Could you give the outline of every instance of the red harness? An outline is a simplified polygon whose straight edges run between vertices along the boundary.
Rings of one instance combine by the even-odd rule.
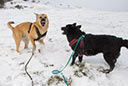
[[[85,45],[83,39],[84,39],[83,37],[80,41],[80,46],[79,47],[83,49],[82,52],[83,55],[85,52]],[[78,39],[76,39],[74,38],[71,42],[70,40],[69,46],[72,47],[76,42],[77,44]]]
[[[71,42],[70,40],[69,46],[71,46],[71,47],[79,40],[74,38]]]

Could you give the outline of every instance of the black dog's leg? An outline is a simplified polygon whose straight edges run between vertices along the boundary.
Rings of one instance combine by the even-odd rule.
[[[74,53],[72,60],[71,66],[75,63],[76,57],[79,55],[76,53]]]
[[[119,52],[118,54],[110,53],[105,53],[104,56],[105,61],[109,64],[110,68],[110,69],[105,72],[108,73],[112,71],[114,69],[115,65],[116,62],[119,55]]]
[[[105,53],[104,56],[105,61],[109,64],[110,68],[111,69],[104,71],[107,73],[111,72],[114,68],[115,66],[115,65],[112,60],[113,56],[112,58],[110,53]]]
[[[83,56],[79,56],[79,62],[82,62]]]

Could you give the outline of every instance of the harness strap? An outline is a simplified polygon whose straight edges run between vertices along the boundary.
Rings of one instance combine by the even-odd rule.
[[[41,34],[37,26],[35,26],[37,35],[38,35],[38,38],[37,38],[33,40],[36,41],[41,40],[39,39],[43,37],[46,36],[47,32],[47,31],[43,34]]]
[[[82,52],[80,53],[84,54],[85,52],[85,51],[84,38],[85,36],[81,38],[80,43],[80,48],[82,48]],[[72,47],[76,42],[77,44],[78,39],[75,39],[75,38],[71,41],[70,41],[69,45]]]
[[[69,44],[70,47],[71,45],[71,47],[79,40],[74,38]]]
[[[32,24],[31,22],[29,28],[28,33],[30,33],[31,28]]]
[[[80,46],[83,50],[82,51],[83,55],[85,53],[85,49],[84,38],[82,38],[80,42]]]
[[[69,43],[71,44],[75,39],[75,38]]]

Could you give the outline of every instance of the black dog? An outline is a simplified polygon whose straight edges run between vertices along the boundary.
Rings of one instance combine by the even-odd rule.
[[[123,40],[122,38],[118,38],[114,36],[106,35],[98,35],[86,34],[80,30],[81,26],[81,25],[76,26],[76,23],[72,24],[69,24],[64,27],[61,28],[61,31],[62,29],[64,35],[66,35],[68,40],[71,43],[69,44],[73,51],[79,38],[83,35],[84,35],[80,41],[73,56],[72,62],[71,65],[73,65],[77,56],[79,57],[79,61],[81,62],[83,57],[83,55],[89,56],[91,55],[95,55],[99,53],[103,53],[104,58],[107,63],[109,64],[110,68],[109,70],[106,70],[106,73],[108,73],[112,71],[114,69],[116,61],[120,54],[120,50],[123,46],[127,48],[128,48],[128,40]]]

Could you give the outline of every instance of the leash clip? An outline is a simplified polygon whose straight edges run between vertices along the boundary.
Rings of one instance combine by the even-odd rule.
[[[85,35],[82,35],[82,37],[85,37]]]

